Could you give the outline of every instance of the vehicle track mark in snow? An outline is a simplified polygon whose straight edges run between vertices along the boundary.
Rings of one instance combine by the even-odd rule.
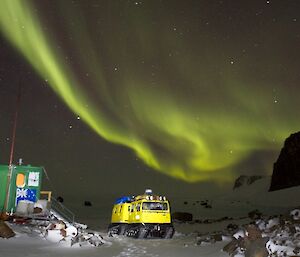
[[[137,257],[158,257],[158,255],[156,254],[151,253],[147,252],[147,248],[138,244],[130,243],[126,244],[126,242],[124,242],[124,249],[116,256],[114,257],[128,257],[132,256]]]

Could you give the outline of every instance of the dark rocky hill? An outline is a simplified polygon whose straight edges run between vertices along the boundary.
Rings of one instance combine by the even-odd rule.
[[[273,173],[270,187],[269,191],[273,191],[300,185],[300,132],[292,134],[285,140],[284,146],[281,150],[280,154],[277,160],[274,164]]]
[[[250,185],[254,183],[256,181],[262,178],[263,178],[263,176],[255,175],[250,176],[242,175],[240,176],[236,179],[234,184],[233,189],[236,189],[246,185]]]

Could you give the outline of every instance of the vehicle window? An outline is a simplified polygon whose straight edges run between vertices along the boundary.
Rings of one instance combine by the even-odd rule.
[[[141,211],[140,210],[140,203],[138,203],[136,207],[137,212]]]
[[[135,211],[134,210],[134,205],[135,204],[131,205],[131,212]]]
[[[155,202],[144,202],[142,205],[142,209],[145,210],[168,210],[168,206],[167,203]]]

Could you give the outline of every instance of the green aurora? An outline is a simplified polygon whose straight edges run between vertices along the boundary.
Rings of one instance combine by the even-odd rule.
[[[234,40],[235,45],[228,41],[220,42],[225,36],[218,28],[220,24],[212,24],[210,29],[205,28],[195,29],[196,10],[191,12],[188,16],[167,14],[166,8],[156,8],[157,2],[148,2],[148,7],[143,9],[129,1],[121,3],[114,1],[101,2],[89,1],[90,7],[80,1],[49,1],[1,0],[0,19],[0,27],[3,34],[16,48],[73,112],[85,122],[100,136],[113,143],[129,147],[147,165],[167,175],[190,182],[210,180],[222,182],[231,180],[235,174],[235,168],[255,152],[264,151],[277,152],[286,137],[300,128],[298,101],[299,90],[294,82],[296,78],[293,70],[282,72],[281,59],[294,54],[288,50],[282,53],[283,42],[273,43],[272,33],[279,28],[265,25],[259,33],[247,30]],[[254,34],[270,48],[255,50],[249,42]],[[224,24],[223,30],[233,34],[230,24]],[[289,32],[281,28],[280,33],[283,38]],[[292,65],[293,57],[285,65]]]

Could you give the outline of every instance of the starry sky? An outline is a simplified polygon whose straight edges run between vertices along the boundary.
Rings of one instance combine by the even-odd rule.
[[[15,163],[21,156],[25,163],[45,166],[54,186],[59,194],[73,195],[78,190],[83,195],[92,195],[141,191],[146,187],[172,194],[194,194],[201,191],[211,192],[214,184],[218,187],[232,186],[232,181],[240,174],[271,174],[273,163],[276,159],[286,137],[300,130],[300,72],[300,0],[274,1],[216,1],[212,0],[182,1],[150,0],[146,1],[52,0],[1,0],[0,27],[0,163],[8,163],[17,92],[20,85],[21,95],[16,140]]]

